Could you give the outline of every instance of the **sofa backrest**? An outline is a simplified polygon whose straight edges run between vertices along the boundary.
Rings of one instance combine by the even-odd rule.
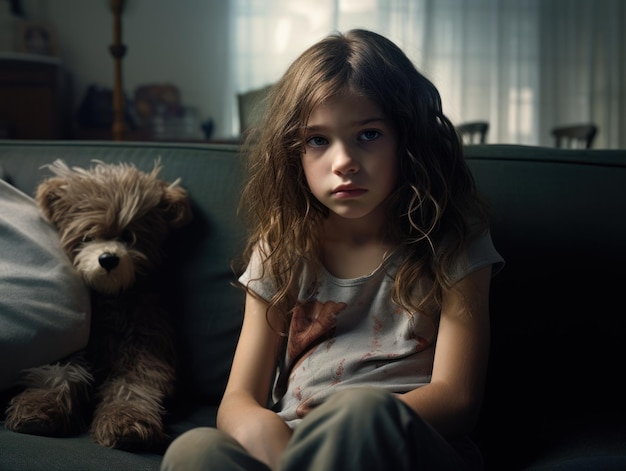
[[[626,391],[621,373],[626,352],[626,311],[622,295],[626,281],[626,150],[568,150],[523,146],[487,145],[466,147],[466,156],[479,188],[488,197],[494,212],[492,235],[496,246],[506,261],[506,267],[493,279],[491,296],[492,349],[487,392],[480,428],[501,456],[514,456],[516,452],[506,453],[508,448],[523,443],[524,447],[540,446],[542,440],[555,439],[554,423],[567,420],[581,427],[597,422],[625,420],[623,402]]]

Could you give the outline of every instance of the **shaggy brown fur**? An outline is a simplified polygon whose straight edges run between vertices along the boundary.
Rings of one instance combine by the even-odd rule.
[[[12,399],[7,410],[6,428],[18,432],[41,435],[62,436],[80,432],[90,423],[90,433],[96,442],[106,447],[141,449],[164,445],[165,440],[162,421],[164,399],[173,393],[175,378],[175,347],[167,314],[159,304],[158,297],[151,292],[147,276],[161,260],[162,242],[172,229],[187,223],[192,218],[187,193],[176,182],[169,184],[159,179],[160,166],[156,163],[151,173],[145,173],[128,164],[106,164],[98,161],[91,169],[70,168],[58,160],[47,167],[56,175],[43,181],[37,189],[36,200],[44,216],[58,228],[63,247],[92,292],[91,332],[87,348],[58,363],[27,370],[24,379],[25,389]]]

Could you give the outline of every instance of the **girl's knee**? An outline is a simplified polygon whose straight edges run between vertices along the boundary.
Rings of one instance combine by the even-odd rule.
[[[207,452],[215,447],[217,443],[229,438],[217,429],[208,427],[199,427],[187,431],[175,439],[169,446],[165,452],[161,466],[161,471],[173,470],[196,469],[207,458],[202,456],[203,451]]]
[[[203,427],[189,430],[174,440],[164,455],[160,471],[211,470],[221,471],[226,469],[252,471],[269,471],[268,467],[260,461],[254,458],[231,436],[215,428]]]

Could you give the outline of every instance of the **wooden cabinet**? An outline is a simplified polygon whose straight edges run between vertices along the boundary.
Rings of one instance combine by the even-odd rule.
[[[58,59],[28,54],[0,54],[0,138],[29,139],[62,139],[69,138],[71,133],[71,92],[69,75]]]

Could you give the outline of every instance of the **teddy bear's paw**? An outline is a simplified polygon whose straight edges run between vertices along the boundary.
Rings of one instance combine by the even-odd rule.
[[[92,422],[91,435],[96,442],[105,447],[133,450],[151,449],[161,447],[166,440],[160,415],[149,409],[143,409],[136,404],[118,402],[114,404],[105,405],[99,408]]]
[[[84,423],[79,415],[73,409],[71,401],[68,401],[68,397],[57,391],[45,389],[29,388],[16,396],[11,400],[6,411],[5,427],[11,431],[28,434],[51,436],[62,436],[77,432],[83,427]]]

